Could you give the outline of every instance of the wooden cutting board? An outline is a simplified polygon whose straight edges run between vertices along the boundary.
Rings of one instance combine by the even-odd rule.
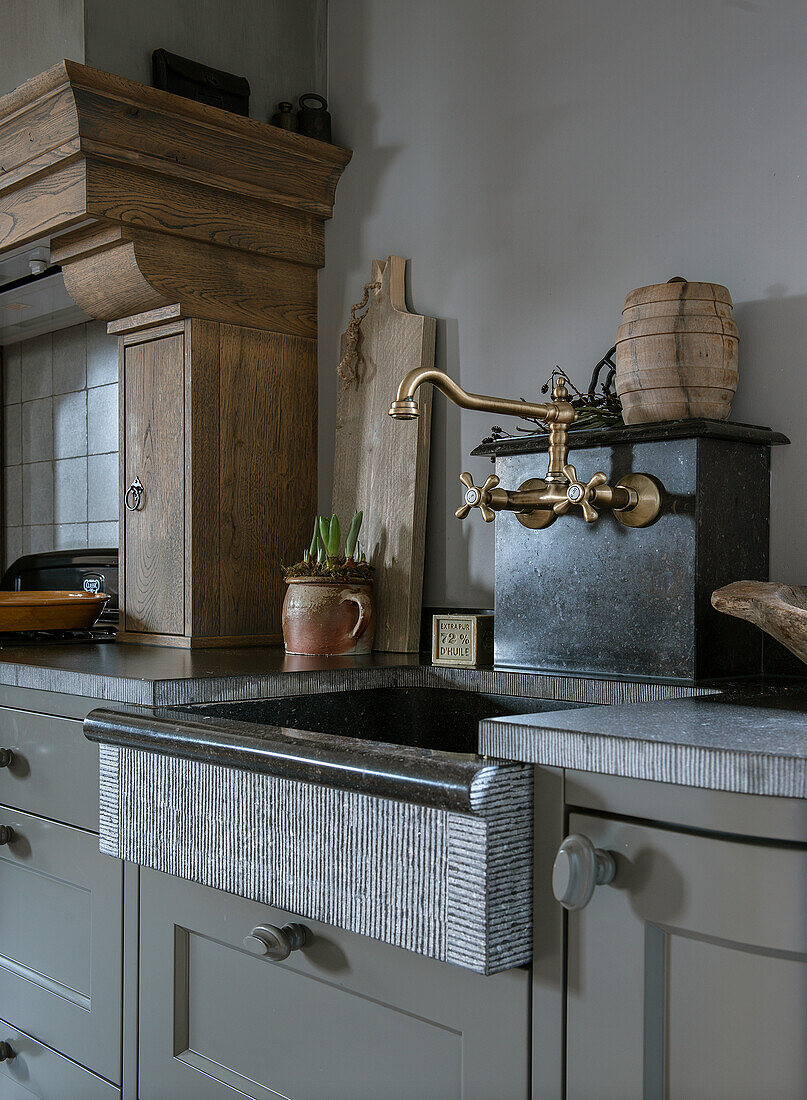
[[[376,568],[375,591],[377,606],[376,651],[417,652],[419,647],[425,539],[432,387],[423,387],[416,396],[422,413],[417,420],[399,421],[387,416],[400,380],[410,369],[434,366],[436,319],[408,312],[405,301],[405,259],[391,255],[386,262],[374,260],[371,279],[380,281],[380,290],[371,291],[370,304],[361,324],[354,369],[356,377],[348,383],[338,380],[333,507],[345,528],[357,507],[365,513],[360,542]]]

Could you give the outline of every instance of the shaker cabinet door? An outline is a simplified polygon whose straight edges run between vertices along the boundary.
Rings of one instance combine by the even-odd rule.
[[[513,1100],[528,1097],[529,972],[522,968],[487,977],[305,919],[309,942],[279,963],[250,953],[242,943],[257,925],[284,926],[293,915],[152,870],[141,869],[141,906],[139,1100],[223,1100],[236,1094],[257,1098],[282,1097],[298,1100]]]
[[[569,914],[568,934],[567,1067],[568,1100],[662,1100],[757,1100],[761,1097],[791,1100],[807,1096],[807,1048],[804,1037],[807,1014],[807,850],[735,841],[642,826],[618,820],[571,814],[569,832],[583,834],[616,857],[615,880],[597,887],[587,907]]]
[[[184,337],[181,333],[128,344],[123,348],[123,422],[122,511],[125,631],[169,635],[183,635],[185,625],[184,438]]]

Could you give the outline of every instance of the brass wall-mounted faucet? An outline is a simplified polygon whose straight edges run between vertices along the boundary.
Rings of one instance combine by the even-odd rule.
[[[420,415],[414,395],[422,384],[430,383],[461,408],[533,418],[549,425],[548,467],[545,478],[528,479],[515,491],[499,488],[499,478],[491,474],[482,486],[476,486],[470,474],[464,472],[459,479],[466,488],[464,504],[454,514],[463,520],[473,508],[479,508],[483,521],[492,522],[497,511],[512,511],[525,527],[539,529],[546,528],[573,506],[579,506],[587,523],[598,520],[598,509],[610,509],[619,522],[628,527],[646,527],[656,519],[661,507],[661,486],[651,475],[631,473],[623,477],[613,486],[608,485],[606,474],[598,471],[586,482],[579,480],[574,466],[568,463],[568,429],[578,415],[569,401],[565,378],[558,377],[553,389],[553,401],[546,403],[533,403],[471,393],[464,390],[445,373],[435,369],[414,369],[403,378],[388,414],[397,419],[413,419]]]

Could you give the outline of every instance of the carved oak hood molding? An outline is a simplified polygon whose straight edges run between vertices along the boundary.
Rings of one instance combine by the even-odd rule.
[[[66,60],[0,99],[0,251],[50,237],[53,262],[61,264],[69,294],[88,314],[110,321],[159,308],[165,316],[188,316],[271,329],[300,336],[316,336],[316,269],[324,264],[324,221],[331,216],[336,185],[352,152]]]

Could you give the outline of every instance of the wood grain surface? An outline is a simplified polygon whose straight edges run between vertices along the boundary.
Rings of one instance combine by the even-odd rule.
[[[184,393],[177,398],[184,401],[185,413],[184,461],[186,534],[185,557],[185,635],[194,638],[221,635],[220,574],[220,558],[216,550],[220,520],[220,466],[219,461],[221,416],[220,385],[220,324],[194,319],[185,323],[185,376]]]
[[[280,565],[297,559],[309,542],[311,520],[316,511],[316,424],[317,414],[316,341],[195,319],[160,320],[148,315],[117,326],[122,353],[122,438],[126,441],[121,494],[137,474],[145,486],[143,510],[131,513],[121,505],[121,603],[124,610],[124,641],[190,647],[263,644],[280,640],[284,583]],[[172,595],[161,603],[154,597],[161,584]],[[162,552],[170,555],[170,564],[163,563]]]
[[[86,167],[86,204],[88,212],[117,224],[163,232],[204,242],[321,267],[324,263],[324,223],[322,218],[288,206],[270,205],[260,199],[212,187],[208,183],[182,179],[172,180],[170,202],[166,202],[165,183],[160,174],[135,167],[88,161]]]
[[[315,341],[227,325],[221,327],[220,523],[219,528],[221,631],[225,635],[280,633],[281,612],[285,589],[280,565],[298,560],[310,541],[310,529],[316,510],[317,464],[317,377]]]
[[[416,653],[419,647],[424,555],[432,390],[427,386],[417,394],[422,415],[415,421],[395,421],[387,415],[401,377],[411,369],[434,365],[436,319],[409,313],[405,300],[405,259],[391,255],[386,262],[374,261],[371,277],[381,276],[381,290],[373,295],[360,329],[355,380],[346,385],[340,378],[337,404],[333,507],[345,526],[356,508],[365,512],[361,540],[377,570],[374,585],[377,605],[376,650]]]
[[[807,663],[807,587],[786,585],[781,583],[745,580],[735,582],[714,591],[711,597],[712,606],[720,612],[751,622],[780,642],[802,661]]]
[[[738,330],[732,316],[731,296],[726,288],[717,284],[675,281],[638,288],[627,296],[616,338],[616,389],[622,402],[623,416],[627,424],[702,417],[727,420],[738,381]]]
[[[97,229],[81,228],[56,242],[51,252],[55,263],[61,263],[66,287],[72,299],[92,316],[113,320],[177,304],[182,315],[246,325],[304,336],[316,336],[316,271],[314,267],[165,234],[126,227]]]
[[[138,476],[145,489],[142,509],[132,512],[121,505],[125,586],[123,595],[125,628],[130,631],[182,635],[185,629],[184,462],[184,336],[180,334],[145,341],[125,348],[123,385],[125,407],[122,463],[125,487]]]
[[[351,156],[350,151],[67,61],[0,99],[0,249],[15,247],[43,237],[51,238],[53,261],[62,264],[69,293],[90,315],[110,321],[179,303],[185,315],[308,336],[316,333],[316,269],[324,264],[323,222],[331,216],[336,185]],[[81,222],[81,232],[67,232]]]

